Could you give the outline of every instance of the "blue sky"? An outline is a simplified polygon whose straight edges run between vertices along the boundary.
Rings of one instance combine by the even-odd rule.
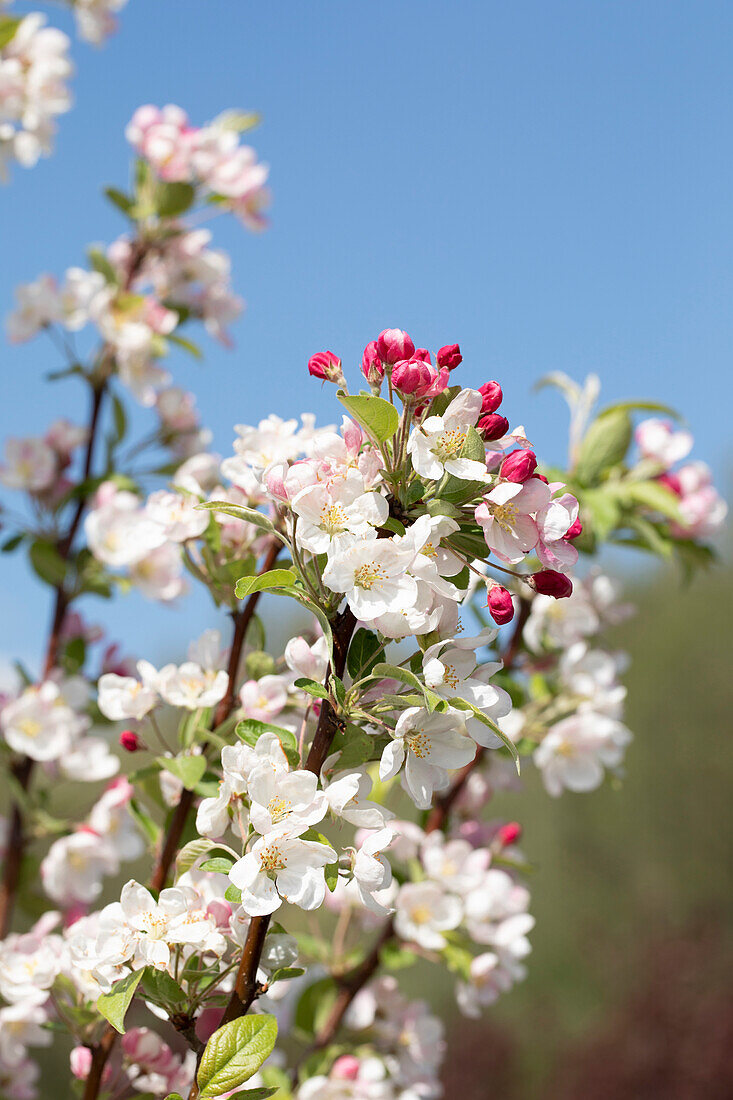
[[[538,376],[559,368],[576,377],[599,372],[607,401],[633,396],[659,398],[683,410],[697,438],[696,454],[710,462],[722,483],[730,466],[730,362],[733,339],[733,150],[731,143],[733,5],[662,0],[517,2],[426,0],[317,0],[256,4],[248,0],[129,0],[119,34],[100,51],[76,42],[75,109],[61,120],[56,154],[0,191],[0,312],[8,312],[15,284],[81,261],[86,243],[112,239],[124,226],[100,196],[101,184],[125,182],[129,157],[122,131],[138,104],[177,102],[199,123],[230,106],[258,109],[264,117],[252,140],[272,170],[272,228],[257,238],[224,219],[214,223],[218,242],[232,254],[235,286],[248,302],[233,354],[208,343],[205,365],[173,359],[177,380],[195,390],[219,452],[229,454],[233,422],[252,422],[271,411],[293,416],[306,407],[332,420],[331,394],[309,379],[304,367],[311,352],[329,347],[355,368],[364,344],[386,326],[405,327],[420,345],[462,344],[466,385],[499,378],[511,422],[523,421],[542,456],[559,459],[567,419],[558,396],[530,391]],[[48,387],[42,373],[56,365],[49,344],[4,350],[0,435],[34,433],[59,413],[78,417],[80,393],[73,381]],[[113,629],[154,656],[169,642],[205,626],[209,612],[201,599],[172,612],[153,613],[134,595],[113,612]],[[23,656],[33,660],[46,610],[46,597],[19,561],[5,562],[0,590]],[[66,25],[63,11],[48,7],[52,20]],[[91,610],[103,619],[110,611],[98,603]]]

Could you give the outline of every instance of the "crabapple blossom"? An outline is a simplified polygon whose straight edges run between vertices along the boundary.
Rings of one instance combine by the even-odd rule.
[[[534,762],[541,772],[546,791],[554,797],[559,796],[564,788],[578,792],[593,790],[602,783],[605,768],[617,768],[621,762],[624,749],[631,739],[631,734],[623,724],[607,715],[586,711],[561,720],[552,727],[534,753]]]
[[[450,709],[445,713],[429,713],[420,707],[410,707],[403,711],[395,726],[394,737],[384,749],[380,764],[380,780],[385,781],[399,773],[404,763],[403,785],[419,809],[429,808],[434,790],[444,789],[449,783],[448,772],[464,766],[475,756],[475,743],[464,733],[465,727],[461,713]]]
[[[307,910],[317,909],[323,903],[326,887],[323,868],[336,860],[337,854],[329,844],[276,834],[261,836],[245,856],[234,864],[228,873],[232,883],[241,890],[243,909],[252,916],[264,915],[274,912],[285,900]]]
[[[455,929],[461,921],[463,910],[460,900],[455,896],[447,892],[438,883],[426,882],[409,883],[401,887],[396,900],[395,927],[398,936],[404,940],[415,943],[427,950],[439,950],[445,946],[446,942],[443,932]]]
[[[157,670],[148,661],[138,661],[137,666],[139,679],[107,672],[101,676],[98,683],[98,703],[100,711],[111,721],[123,720],[132,718],[140,720],[157,705],[159,698]]]
[[[420,476],[436,480],[442,477],[444,473],[460,479],[482,481],[486,479],[485,463],[462,456],[469,429],[475,425],[481,409],[481,395],[476,390],[463,390],[451,402],[442,416],[429,416],[411,435],[407,448],[415,470]]]

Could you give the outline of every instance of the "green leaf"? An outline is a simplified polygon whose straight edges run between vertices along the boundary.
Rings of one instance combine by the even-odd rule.
[[[280,1085],[271,1087],[258,1087],[253,1089],[243,1090],[230,1095],[229,1100],[263,1100],[274,1095],[280,1091]]]
[[[326,884],[330,892],[334,891],[338,883],[338,866],[339,868],[338,861],[325,866],[324,869]]]
[[[165,971],[161,971],[147,966],[143,972],[142,989],[145,996],[158,1003],[174,1005],[186,1002],[187,995],[178,983]]]
[[[520,770],[519,755],[516,747],[509,737],[500,729],[498,725],[486,716],[477,706],[470,702],[456,697],[452,697],[449,701],[451,706],[455,706],[459,709],[472,712],[476,718],[490,729],[501,741],[509,751],[515,763],[518,774]]]
[[[579,497],[581,505],[580,511],[581,519],[585,521],[589,519],[593,534],[599,541],[605,541],[610,534],[618,525],[621,519],[621,509],[619,501],[613,487],[609,485],[604,487],[579,491]]]
[[[415,674],[404,668],[386,663],[378,663],[373,669],[370,675],[374,678],[386,678],[395,679],[417,690],[422,694],[428,711],[432,712],[441,701],[441,697],[425,685]]]
[[[360,395],[354,396],[348,395],[343,391],[339,389],[337,396],[352,418],[360,424],[372,438],[378,442],[384,442],[392,438],[396,432],[399,425],[399,415],[397,409],[390,402],[375,396]]]
[[[230,884],[227,888],[224,895],[226,900],[233,904],[239,904],[241,901],[241,890],[232,884]]]
[[[253,650],[246,655],[245,662],[245,669],[247,678],[258,680],[267,675],[274,674],[276,670],[276,665],[272,656],[268,653],[262,650]]]
[[[176,758],[159,757],[155,758],[162,768],[178,778],[187,790],[193,790],[205,774],[207,765],[205,757],[201,755],[179,754]]]
[[[21,18],[12,17],[8,15],[2,15],[0,18],[0,50],[8,45],[13,39],[22,20]]]
[[[192,185],[182,182],[170,182],[158,181],[156,184],[154,201],[157,214],[162,218],[175,217],[187,211],[193,203],[196,195],[195,189]]]
[[[229,1022],[214,1032],[205,1048],[197,1075],[197,1080],[202,1100],[229,1092],[253,1076],[273,1050],[277,1035],[277,1022],[274,1016],[262,1014],[244,1016]]]
[[[96,1004],[97,1009],[120,1034],[125,1034],[124,1019],[137,987],[143,976],[143,970],[138,970],[129,974],[115,983],[109,993],[103,994],[98,997]]]
[[[221,129],[234,131],[240,133],[248,131],[256,127],[261,122],[261,115],[253,111],[244,111],[236,109],[229,109],[220,113],[211,124]]]
[[[22,531],[9,537],[0,547],[0,552],[5,553],[11,553],[24,541],[25,535]]]
[[[212,850],[217,846],[215,842],[208,838],[197,837],[186,844],[180,851],[177,856],[175,865],[177,878],[193,867],[197,860],[204,856],[208,851]]]
[[[119,443],[124,439],[127,427],[127,418],[125,408],[121,400],[117,395],[113,395],[113,407],[114,429],[115,433],[114,442]]]
[[[599,417],[591,424],[580,446],[577,460],[573,474],[582,485],[596,485],[603,473],[622,462],[626,454],[632,438],[632,423],[628,412],[624,410],[615,410]]]
[[[105,254],[99,248],[90,247],[87,251],[88,258],[91,266],[96,272],[102,274],[108,284],[112,286],[118,286],[118,274],[114,267]]]
[[[29,548],[29,555],[31,566],[38,577],[46,583],[55,587],[62,585],[65,579],[67,570],[67,563],[53,544],[37,538]]]
[[[375,752],[379,751],[380,756],[384,746],[383,739],[368,734],[356,726],[350,725],[346,733],[352,735],[347,737],[346,742],[340,754],[337,767],[339,771],[344,771],[359,767],[363,764],[375,758]]]
[[[599,414],[599,416],[605,416],[618,411],[627,412],[635,411],[658,412],[669,416],[678,421],[682,419],[679,413],[674,409],[667,405],[653,401],[632,399],[615,403],[604,408]]]
[[[294,680],[294,686],[304,691],[312,697],[323,699],[329,699],[329,693],[321,683],[315,680],[304,677]]]
[[[153,845],[159,841],[161,831],[160,827],[140,804],[136,798],[132,798],[128,803],[128,809],[130,814]]]
[[[242,577],[237,582],[235,586],[235,594],[238,599],[243,599],[256,592],[292,587],[297,579],[297,575],[293,569],[274,569],[258,575]]]
[[[253,719],[244,719],[237,724],[234,731],[240,739],[250,745],[255,746],[260,737],[266,733],[274,733],[277,737],[290,764],[294,767],[299,767],[300,761],[297,738],[293,731]]]
[[[376,662],[378,656],[383,648],[373,631],[363,628],[359,628],[354,635],[347,655],[347,668],[350,675],[355,679],[367,675]]]
[[[204,358],[203,353],[197,344],[190,340],[175,333],[170,333],[167,337],[168,341],[189,353],[194,358],[200,361]]]
[[[104,193],[109,201],[127,216],[132,218],[132,213],[135,204],[133,199],[118,189],[113,187],[104,187]]]
[[[275,970],[270,977],[268,984],[271,985],[275,982],[281,980],[288,980],[293,978],[302,976],[305,972],[305,969],[300,967],[283,967]]]
[[[624,495],[633,501],[678,522],[682,520],[679,508],[679,499],[673,492],[660,482],[652,480],[645,481],[632,481],[623,483]]]
[[[226,857],[214,857],[201,864],[201,870],[228,875],[229,872],[234,863],[233,859]]]

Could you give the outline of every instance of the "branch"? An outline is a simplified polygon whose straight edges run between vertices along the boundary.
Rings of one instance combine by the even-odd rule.
[[[25,847],[24,822],[21,808],[17,802],[13,802],[11,810],[7,846],[7,853],[0,885],[0,939],[4,939],[10,930]],[[63,623],[70,602],[70,598],[63,581],[55,587],[54,606],[41,679],[45,680],[57,664]],[[95,444],[98,432],[99,416],[106,387],[105,382],[93,387],[82,481],[86,482],[91,474]],[[67,562],[88,500],[88,496],[81,496],[77,503],[65,536],[58,542],[57,549],[60,556]],[[35,761],[25,755],[12,766],[12,774],[24,792],[29,789]]]
[[[249,927],[234,988],[222,1019],[223,1024],[246,1014],[259,993],[257,974],[271,915],[252,917]],[[323,700],[317,726],[305,765],[306,769],[318,775],[329,752],[335,735],[339,728],[339,720],[330,702]],[[341,679],[345,670],[348,651],[357,621],[347,605],[343,612],[338,613],[332,623],[333,639],[333,665],[328,668]],[[189,1095],[189,1100],[196,1100],[198,1090],[195,1082]]]
[[[328,1017],[317,1034],[311,1046],[306,1050],[296,1066],[296,1070],[311,1054],[328,1046],[334,1039],[353,1000],[360,991],[372,978],[379,968],[382,948],[394,937],[394,918],[389,918],[385,923],[378,937],[370,951],[361,963],[345,975],[336,978],[339,993]],[[448,824],[451,812],[470,775],[482,760],[486,750],[478,746],[474,759],[458,772],[448,791],[437,800],[428,818],[425,829],[426,834],[441,830]],[[529,614],[530,602],[522,600],[511,637],[503,656],[503,668],[508,671],[515,666],[521,647],[523,630]]]
[[[216,710],[212,723],[213,729],[228,718],[234,709],[236,698],[236,688],[241,658],[247,631],[257,607],[262,592],[256,592],[249,597],[242,608],[233,614],[234,630],[227,669],[228,679],[226,691]],[[195,793],[184,788],[169,823],[159,857],[149,883],[150,888],[158,892],[164,888],[177,854],[195,799]],[[91,1047],[93,1057],[92,1069],[85,1085],[84,1100],[97,1100],[102,1074],[116,1041],[116,1031],[107,1024],[99,1042]],[[274,541],[263,562],[261,572],[268,572],[275,562],[281,548],[279,541]],[[177,1028],[195,1050],[196,1046],[182,1028]],[[198,1052],[199,1058],[204,1047],[199,1047]]]

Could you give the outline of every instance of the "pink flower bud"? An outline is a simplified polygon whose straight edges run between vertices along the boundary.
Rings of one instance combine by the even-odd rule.
[[[380,334],[376,342],[379,356],[383,363],[393,365],[401,360],[410,359],[415,351],[414,343],[405,331],[397,329],[387,329]]]
[[[308,362],[308,369],[310,374],[324,381],[337,382],[343,382],[342,362],[340,358],[330,351],[326,351],[312,356]]]
[[[346,1054],[337,1058],[332,1067],[330,1075],[332,1079],[341,1080],[357,1080],[360,1068],[360,1062],[358,1058],[353,1055]]]
[[[503,461],[500,468],[500,477],[510,482],[521,483],[527,480],[533,475],[537,465],[537,460],[533,451],[520,449],[510,452]]]
[[[417,359],[427,363],[431,363],[431,356],[429,350],[424,348],[416,348],[412,356],[413,359]]]
[[[582,533],[583,527],[580,517],[578,516],[568,530],[563,537],[564,540],[569,541],[574,539]]]
[[[288,469],[287,464],[278,464],[269,468],[264,475],[264,481],[267,491],[272,498],[283,501],[287,499],[287,494],[284,479]]]
[[[477,429],[485,441],[491,441],[499,439],[508,433],[509,425],[507,418],[497,413],[491,413],[487,415],[482,416],[477,425]]]
[[[441,347],[437,353],[436,360],[439,367],[446,367],[450,372],[458,367],[463,360],[458,343]]]
[[[497,381],[490,381],[479,387],[479,391],[482,395],[483,400],[482,407],[482,415],[493,413],[498,409],[502,402],[503,398],[502,388]]]
[[[677,496],[682,496],[683,494],[682,484],[680,479],[677,474],[668,472],[659,476],[656,480],[663,485]]]
[[[522,828],[520,824],[516,822],[511,822],[500,827],[496,835],[499,843],[504,847],[510,846],[514,844],[521,838],[522,832]]]
[[[392,373],[392,383],[395,389],[402,395],[411,395],[416,393],[426,384],[430,383],[430,366],[420,359],[412,358],[412,359],[400,361],[394,365]]]
[[[530,585],[537,593],[551,596],[557,599],[569,597],[573,590],[572,582],[569,577],[557,571],[550,569],[546,569],[532,575],[527,580]]]
[[[361,370],[368,382],[372,385],[378,384],[383,376],[384,372],[384,368],[379,355],[376,341],[371,341],[366,347],[362,356]]]
[[[88,1047],[82,1046],[75,1046],[70,1053],[70,1069],[73,1076],[79,1080],[86,1080],[90,1071],[92,1063],[92,1052]]]
[[[487,606],[490,614],[494,621],[499,625],[504,625],[512,620],[514,613],[514,608],[511,595],[507,589],[498,584],[493,584],[488,588],[487,599]]]
[[[127,729],[122,731],[119,737],[119,745],[126,751],[132,753],[140,750],[143,746],[136,733],[133,730]]]

